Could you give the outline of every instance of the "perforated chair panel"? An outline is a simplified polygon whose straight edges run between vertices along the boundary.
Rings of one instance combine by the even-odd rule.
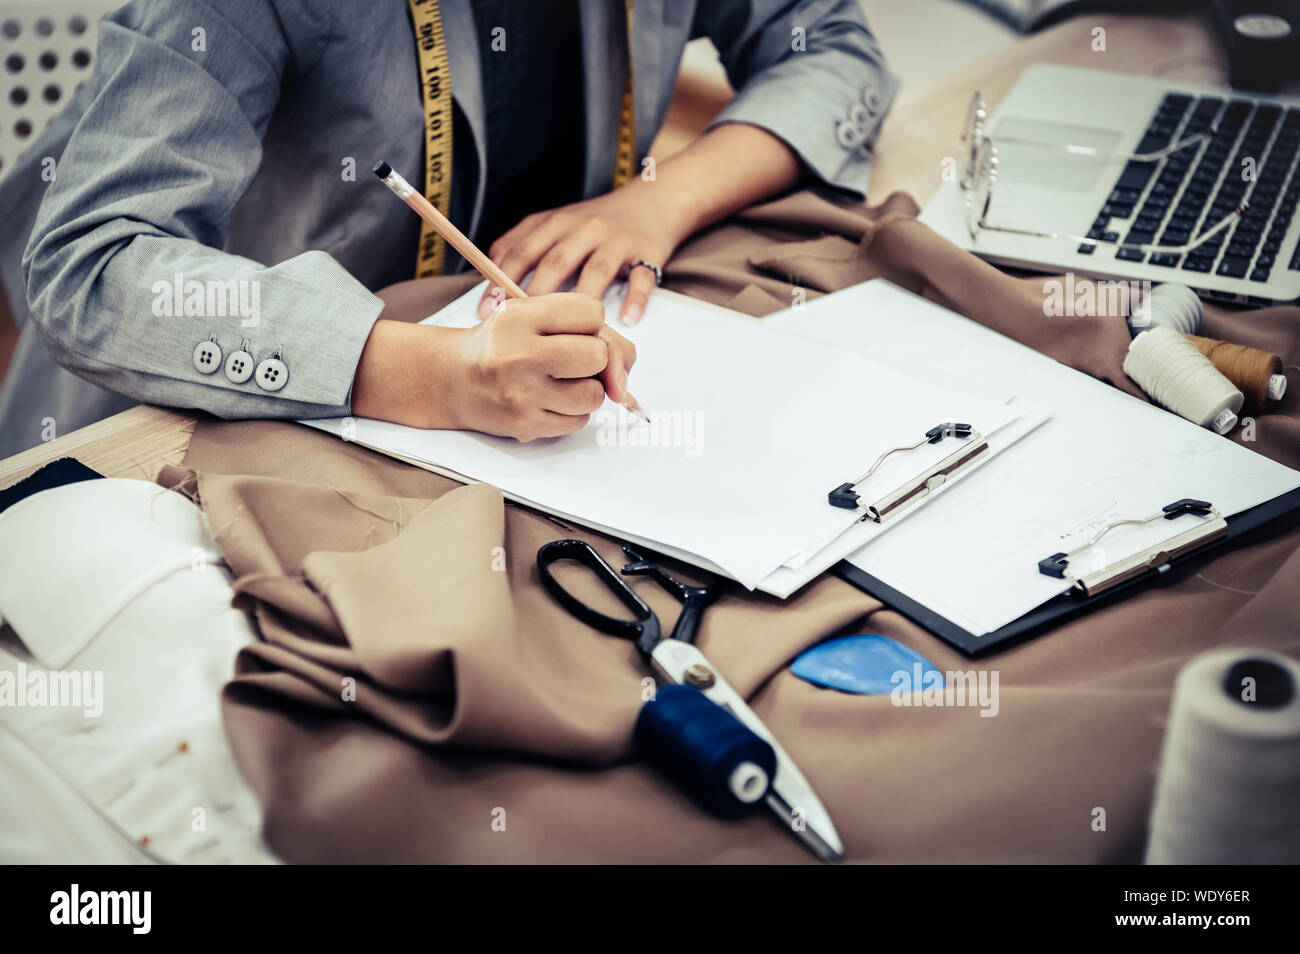
[[[100,19],[124,4],[117,0],[0,0],[0,181],[8,176],[19,157],[34,143],[47,124],[67,106],[77,88],[91,77]]]

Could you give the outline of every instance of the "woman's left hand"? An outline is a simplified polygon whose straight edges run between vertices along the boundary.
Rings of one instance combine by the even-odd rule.
[[[490,257],[516,283],[531,271],[535,272],[526,292],[531,296],[553,293],[568,279],[577,275],[576,291],[600,298],[614,279],[625,275],[629,288],[619,316],[627,326],[639,321],[656,283],[650,268],[632,267],[639,260],[661,268],[684,236],[671,208],[659,200],[665,193],[653,183],[635,179],[610,194],[528,216],[498,239],[489,250]],[[489,287],[478,308],[481,319],[489,316],[505,295],[498,286]]]

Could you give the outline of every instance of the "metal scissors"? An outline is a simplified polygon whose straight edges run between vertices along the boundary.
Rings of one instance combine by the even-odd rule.
[[[829,815],[809,783],[766,726],[693,643],[704,611],[722,593],[723,583],[713,578],[704,586],[690,586],[676,579],[625,544],[622,549],[632,562],[622,568],[622,574],[649,576],[683,605],[670,637],[663,637],[658,617],[619,574],[586,542],[570,538],[542,545],[537,556],[539,575],[547,591],[575,617],[602,632],[632,640],[654,674],[668,682],[694,686],[713,702],[727,709],[741,722],[773,747],[778,765],[765,801],[787,828],[821,859],[834,862],[843,858],[843,847]],[[596,610],[573,596],[553,577],[552,564],[567,559],[587,566],[633,615],[631,619],[614,618]]]

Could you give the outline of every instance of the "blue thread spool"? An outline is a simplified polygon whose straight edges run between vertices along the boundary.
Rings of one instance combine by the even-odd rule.
[[[706,697],[699,689],[685,685],[672,685],[659,688],[654,698],[641,707],[634,730],[635,743],[645,758],[667,777],[717,816],[738,818],[756,807],[767,793],[776,769],[776,755],[770,744],[750,730],[732,714]]]

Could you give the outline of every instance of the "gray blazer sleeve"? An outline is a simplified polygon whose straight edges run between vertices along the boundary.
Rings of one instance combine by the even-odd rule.
[[[867,150],[898,90],[898,81],[887,68],[882,52],[868,28],[858,0],[717,0],[700,4],[694,30],[714,41],[736,95],[713,123],[742,122],[764,128],[787,143],[822,184],[858,200],[865,198],[869,161]]]
[[[347,414],[354,370],[382,303],[325,252],[307,252],[270,266],[223,252],[231,210],[245,192],[261,161],[261,140],[284,83],[309,70],[329,38],[328,5],[281,0],[136,1],[102,23],[93,100],[73,132],[38,216],[22,260],[29,305],[57,361],[86,378],[142,401],[202,409],[223,417],[302,417]],[[247,343],[255,363],[278,351],[289,373],[280,390],[266,390],[255,376],[237,384],[220,367],[205,375],[196,368],[195,347],[212,336],[227,357]],[[229,299],[242,294],[239,308]]]

